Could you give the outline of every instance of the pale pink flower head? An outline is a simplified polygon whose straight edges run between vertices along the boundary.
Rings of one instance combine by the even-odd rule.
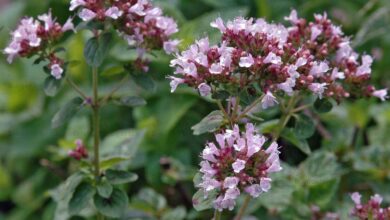
[[[215,209],[221,210],[226,209],[232,210],[235,206],[236,200],[241,193],[246,193],[255,198],[261,194],[270,191],[272,179],[268,175],[273,172],[277,172],[281,170],[279,159],[278,145],[274,142],[267,148],[264,146],[267,140],[265,137],[257,133],[254,125],[249,123],[245,127],[245,131],[240,132],[238,125],[234,125],[232,130],[227,129],[224,131],[215,135],[216,143],[211,142],[207,144],[202,153],[201,171],[201,182],[197,187],[204,191],[206,197],[210,196],[211,191],[216,192],[216,196],[213,203]]]

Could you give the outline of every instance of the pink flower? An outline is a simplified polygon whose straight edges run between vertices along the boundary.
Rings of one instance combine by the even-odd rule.
[[[371,56],[369,55],[366,55],[362,56],[362,65],[358,67],[356,71],[356,75],[359,76],[366,74],[370,74],[371,72],[371,67],[373,60]]]
[[[239,178],[235,177],[226,177],[224,181],[223,186],[224,188],[231,189],[236,188],[236,186],[237,186],[239,182]]]
[[[388,97],[388,89],[383,89],[379,90],[375,90],[372,94],[374,96],[380,99],[382,100],[380,101],[385,101]]]
[[[222,73],[223,69],[223,68],[219,63],[215,63],[213,64],[212,64],[209,70],[211,74],[218,74]]]
[[[239,66],[242,67],[248,68],[252,66],[254,64],[254,60],[251,54],[249,54],[245,57],[241,57],[240,59]]]
[[[226,31],[226,28],[223,21],[219,16],[215,21],[210,23],[211,27],[219,29],[221,32],[222,33]]]
[[[329,71],[329,67],[327,63],[323,62],[314,62],[314,64],[311,69],[309,74],[315,77],[322,77],[324,73],[327,73],[325,72]]]
[[[72,18],[68,18],[66,22],[62,27],[62,31],[65,32],[71,30],[74,32],[76,32],[74,25],[72,21],[73,20]]]
[[[331,78],[334,80],[339,79],[344,79],[345,77],[345,76],[344,72],[339,72],[338,68],[337,67],[333,69],[331,74]]]
[[[284,17],[285,20],[289,21],[293,24],[297,24],[299,21],[297,13],[297,11],[293,9],[288,17]]]
[[[163,43],[163,48],[167,54],[171,54],[177,51],[177,47],[180,43],[182,41],[175,39],[174,40],[170,40]]]
[[[311,29],[311,41],[315,41],[320,34],[321,36],[322,30],[320,29],[316,26],[312,26]]]
[[[201,96],[208,96],[211,92],[211,88],[208,84],[204,83],[201,83],[198,87],[198,89],[200,93]]]
[[[246,162],[244,160],[238,159],[232,164],[233,169],[235,173],[238,173],[245,168],[245,164]]]
[[[278,104],[278,101],[277,101],[275,96],[269,91],[268,90],[261,101],[261,104],[263,109],[266,109],[275,105]]]
[[[262,191],[267,192],[271,189],[271,183],[272,179],[263,177],[263,178],[260,179],[260,186],[262,190]]]
[[[282,58],[278,56],[272,52],[271,52],[265,57],[264,62],[265,64],[269,63],[274,64],[280,64],[282,63],[281,59]]]
[[[235,201],[242,192],[246,192],[253,197],[258,197],[261,193],[269,191],[271,187],[271,179],[268,175],[268,173],[280,171],[281,169],[279,161],[279,156],[278,145],[274,142],[266,149],[261,148],[266,141],[265,137],[257,133],[253,124],[248,123],[245,127],[245,131],[240,132],[238,125],[234,125],[232,130],[227,129],[215,135],[218,146],[213,143],[208,143],[202,153],[201,172],[202,182],[197,186],[206,193],[213,189],[217,194],[216,198],[213,203],[215,209],[221,210],[226,209],[233,209],[235,205]],[[248,178],[250,181],[250,185],[248,185]]]
[[[327,87],[326,88],[327,84],[328,83],[313,83],[309,85],[309,89],[315,94],[319,96],[320,100],[322,98],[323,94]]]
[[[72,11],[76,9],[76,8],[80,6],[83,6],[87,3],[83,0],[71,0],[70,5],[70,6],[69,10]]]
[[[360,193],[356,192],[355,192],[351,194],[351,198],[356,205],[360,205],[361,203],[361,197]]]
[[[261,184],[253,184],[245,188],[245,192],[246,192],[251,196],[254,198],[257,198],[263,191],[260,185]]]
[[[119,18],[119,17],[123,15],[123,11],[119,10],[119,8],[115,6],[109,8],[105,11],[105,15],[108,17],[110,17],[115,20]]]
[[[178,85],[184,83],[184,80],[180,78],[174,77],[173,78],[172,76],[168,78],[171,79],[170,85],[171,87],[171,91],[172,93],[177,89]]]
[[[134,13],[140,16],[142,16],[146,15],[145,11],[144,11],[145,9],[143,4],[138,2],[129,9],[129,12]]]
[[[96,13],[88,9],[84,9],[86,8],[82,9],[80,13],[78,14],[80,18],[84,21],[89,21],[95,18],[96,17]]]
[[[62,77],[63,70],[59,64],[54,64],[50,66],[51,70],[51,74],[54,78],[59,79],[63,78]]]

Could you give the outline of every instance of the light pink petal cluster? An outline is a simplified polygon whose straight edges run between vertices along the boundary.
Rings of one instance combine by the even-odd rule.
[[[178,27],[176,23],[172,18],[164,16],[161,9],[152,5],[151,1],[147,0],[120,0],[105,2],[107,1],[85,0],[71,0],[69,11],[73,11],[78,9],[78,15],[82,20],[87,22],[93,20],[102,22],[109,20],[118,31],[121,36],[127,41],[130,46],[147,49],[164,49],[166,53],[170,54],[177,51],[177,47],[180,41],[170,39],[170,36],[178,32]]]
[[[385,208],[381,206],[383,199],[380,195],[376,194],[375,195],[370,197],[369,201],[366,203],[362,203],[361,199],[362,197],[360,193],[356,192],[355,192],[351,194],[351,198],[355,205],[351,212],[351,216],[358,218],[360,220],[372,219],[379,220],[385,220],[390,219],[390,207]]]
[[[242,193],[246,193],[255,198],[261,194],[270,190],[272,180],[269,176],[270,173],[281,171],[279,156],[278,146],[275,142],[269,143],[265,137],[257,133],[253,124],[247,123],[244,131],[240,132],[238,125],[235,125],[233,130],[226,130],[215,135],[216,142],[212,142],[208,143],[202,153],[202,157],[203,161],[200,163],[202,176],[202,181],[197,187],[204,191],[207,197],[211,191],[216,191],[217,195],[214,201],[214,208],[220,210],[227,209],[232,210],[235,206],[236,200]]]
[[[75,31],[72,19],[68,19],[65,24],[62,25],[56,21],[56,19],[52,17],[51,11],[47,12],[49,13],[38,16],[38,19],[27,17],[22,19],[16,29],[11,34],[11,41],[8,46],[4,49],[4,53],[9,57],[7,59],[9,63],[12,63],[15,57],[28,57],[41,52],[45,51],[48,45],[62,36],[64,32],[72,30]],[[63,72],[63,61],[55,56],[55,54],[49,54],[45,59],[49,60],[48,68],[50,69],[51,75],[57,79],[61,79]]]
[[[340,27],[333,24],[328,18],[326,14],[315,14],[313,22],[309,22],[304,19],[298,17],[297,11],[293,10],[286,20],[291,22],[291,26],[287,27],[280,24],[269,23],[262,19],[245,18],[239,17],[233,20],[225,22],[219,17],[210,24],[222,33],[220,43],[211,46],[207,38],[201,39],[181,53],[177,54],[175,59],[171,61],[171,66],[175,68],[172,91],[176,89],[178,84],[186,84],[199,90],[199,85],[207,85],[215,91],[228,87],[242,90],[257,84],[265,95],[262,105],[263,109],[277,104],[275,94],[283,93],[291,96],[295,92],[303,91],[310,92],[320,98],[325,97],[330,97],[339,101],[344,98],[352,97],[373,96],[385,100],[387,96],[387,90],[376,90],[369,82],[373,60],[369,54],[361,56],[351,48],[349,38],[345,37]]]

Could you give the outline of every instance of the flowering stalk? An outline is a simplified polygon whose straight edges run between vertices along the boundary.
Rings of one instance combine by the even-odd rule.
[[[94,162],[95,170],[94,170],[96,180],[99,180],[100,176],[100,168],[99,155],[100,135],[100,123],[99,110],[100,106],[98,94],[98,77],[97,68],[93,66],[92,71],[92,75],[93,81],[92,85],[93,89],[93,103],[92,107],[93,115],[93,124],[94,144]]]

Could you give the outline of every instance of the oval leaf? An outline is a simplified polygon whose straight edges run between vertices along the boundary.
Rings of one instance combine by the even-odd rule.
[[[100,213],[104,215],[109,217],[116,218],[120,217],[125,210],[126,210],[128,203],[128,196],[122,190],[115,188],[109,198],[105,198],[100,196],[99,194],[95,194],[94,198],[94,202],[95,206]]]
[[[333,108],[333,104],[327,99],[317,99],[314,104],[314,110],[315,108],[316,112],[321,113],[325,113],[329,112]]]
[[[295,122],[294,132],[298,139],[305,139],[310,137],[314,134],[315,130],[315,125],[312,119],[309,117],[301,113]]]
[[[77,214],[87,206],[89,202],[92,198],[95,193],[95,190],[92,185],[84,182],[77,186],[75,190],[71,199],[69,202],[68,209],[70,214],[72,215]]]
[[[208,193],[207,197],[206,198],[203,190],[198,190],[194,195],[192,200],[193,204],[194,207],[196,211],[201,211],[212,208],[213,202],[214,201],[216,196],[216,192],[214,191]]]
[[[129,97],[122,97],[119,103],[122,105],[126,106],[131,107],[143,106],[147,104],[146,100],[143,99],[143,98],[131,96]]]
[[[199,123],[195,125],[191,128],[193,131],[194,135],[199,135],[208,132],[212,132],[218,129],[222,124],[224,120],[223,115],[221,111],[217,110],[212,112],[204,118]]]
[[[110,169],[106,171],[106,177],[109,183],[114,184],[122,184],[135,181],[138,179],[138,175],[137,174],[125,171],[117,170],[112,170]]]
[[[156,87],[154,80],[148,75],[146,74],[140,73],[142,74],[132,74],[132,77],[135,83],[139,86],[148,91],[155,91]]]
[[[77,97],[75,98],[74,98],[62,107],[54,116],[52,120],[52,127],[55,128],[56,128],[64,124],[69,120],[80,110],[83,105],[83,99],[79,98],[81,97]]]
[[[109,47],[112,37],[111,33],[106,33],[98,37],[94,37],[88,40],[85,46],[84,51],[84,56],[86,60],[87,63],[91,66],[97,67],[101,65],[109,49]]]
[[[61,84],[61,80],[58,80],[51,76],[49,76],[45,79],[44,86],[44,91],[46,95],[51,97],[55,96],[58,92],[60,88]]]
[[[113,186],[107,182],[100,182],[97,186],[97,191],[100,196],[104,198],[109,198],[111,195],[113,191]]]

